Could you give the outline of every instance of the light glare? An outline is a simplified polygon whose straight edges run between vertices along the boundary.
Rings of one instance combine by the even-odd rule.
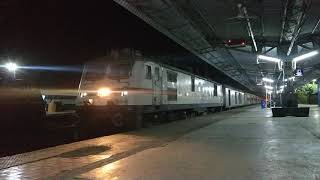
[[[8,71],[13,72],[17,70],[18,68],[18,67],[16,63],[8,62],[10,63],[7,63],[6,62],[5,67]]]
[[[97,95],[100,97],[105,97],[110,95],[111,94],[111,90],[108,88],[100,88],[98,91]]]

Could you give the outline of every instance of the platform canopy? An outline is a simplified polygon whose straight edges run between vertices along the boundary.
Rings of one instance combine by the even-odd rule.
[[[283,79],[287,78],[293,75],[292,62],[293,58],[318,49],[320,42],[320,19],[320,1],[310,0],[199,0],[195,1],[187,0],[113,0],[146,22],[197,56],[248,88],[253,91],[263,90],[261,83],[263,77],[272,78],[278,85],[282,83]],[[296,86],[320,77],[320,55],[309,58],[307,61],[297,63],[297,68],[303,70],[304,76],[296,79]],[[257,63],[258,54],[277,58],[281,60],[281,69],[278,63],[262,60]]]

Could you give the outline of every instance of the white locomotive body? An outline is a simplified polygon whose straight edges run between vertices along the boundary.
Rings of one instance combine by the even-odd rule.
[[[111,119],[112,123],[119,126],[124,125],[127,119],[141,119],[142,114],[151,114],[155,116],[172,111],[202,111],[216,109],[229,108],[257,103],[257,97],[250,94],[238,91],[230,87],[225,87],[221,84],[215,82],[169,66],[139,58],[132,59],[128,58],[116,59],[109,57],[104,57],[88,63],[87,63],[84,68],[79,88],[79,96],[77,100],[77,104],[81,112],[87,111],[81,114],[91,114],[97,118],[107,119]]]

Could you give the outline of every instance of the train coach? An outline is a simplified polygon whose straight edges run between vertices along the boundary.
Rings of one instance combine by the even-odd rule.
[[[133,58],[129,56],[108,56],[99,58],[86,64],[83,71],[79,87],[79,95],[77,99],[78,112],[81,118],[91,125],[101,126],[101,123],[111,123],[113,126],[120,127],[126,126],[131,127],[140,127],[144,119],[151,119],[167,117],[169,113],[192,114],[208,111],[214,111],[257,103],[257,97],[253,95],[246,93],[210,80],[170,66],[140,58]]]

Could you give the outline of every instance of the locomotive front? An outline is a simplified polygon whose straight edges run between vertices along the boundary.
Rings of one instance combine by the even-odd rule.
[[[82,123],[81,127],[90,132],[100,128],[107,127],[110,125],[117,127],[135,127],[135,116],[136,112],[128,104],[128,98],[130,94],[128,91],[131,74],[132,64],[125,61],[109,61],[104,59],[103,61],[96,61],[87,63],[84,68],[79,86],[79,94],[77,98],[77,111]]]
[[[127,100],[128,92],[126,89],[129,85],[130,72],[131,66],[127,63],[110,63],[103,61],[99,62],[91,62],[85,65],[81,79],[79,87],[79,94],[77,100],[77,105],[80,106],[86,105],[91,106],[120,105],[127,105]]]

